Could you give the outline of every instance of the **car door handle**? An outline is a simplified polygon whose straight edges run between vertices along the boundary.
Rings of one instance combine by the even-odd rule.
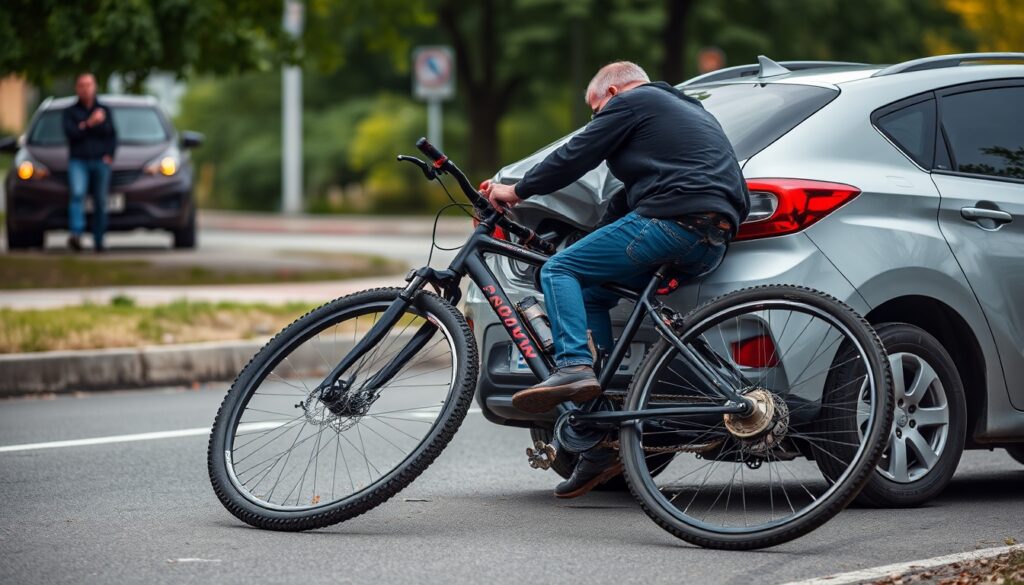
[[[972,207],[965,207],[961,209],[961,216],[965,219],[972,221],[984,219],[988,219],[1000,224],[1012,222],[1013,218],[1011,214],[1003,211],[984,208]]]

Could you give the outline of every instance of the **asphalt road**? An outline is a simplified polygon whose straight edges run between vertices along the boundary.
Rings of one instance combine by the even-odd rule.
[[[525,430],[497,427],[472,412],[451,445],[425,474],[392,501],[343,525],[297,534],[260,531],[244,525],[223,509],[213,494],[206,475],[206,435],[153,440],[0,453],[0,583],[458,583],[581,582],[775,583],[1003,544],[1008,536],[1024,541],[1024,469],[1002,452],[968,452],[953,483],[941,498],[921,509],[891,511],[851,509],[807,537],[766,551],[734,553],[698,549],[675,539],[652,523],[625,493],[594,493],[578,500],[558,501],[549,494],[556,476],[527,467],[523,451],[529,441]],[[0,402],[0,446],[209,426],[225,389],[223,385],[191,391],[168,389]]]

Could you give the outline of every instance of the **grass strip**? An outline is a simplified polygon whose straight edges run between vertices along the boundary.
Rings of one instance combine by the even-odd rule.
[[[100,286],[245,284],[271,282],[306,282],[349,279],[401,273],[404,265],[378,256],[353,254],[347,255],[332,254],[330,263],[321,268],[280,268],[265,270],[217,270],[197,265],[157,265],[146,260],[65,256],[29,255],[0,255],[0,290],[16,290],[20,289],[96,287]]]
[[[156,306],[136,306],[130,297],[115,297],[109,305],[84,304],[79,306],[40,310],[22,310],[0,309],[0,353],[90,349],[256,338],[270,336],[315,306],[307,303],[291,303],[279,305],[229,302],[195,302],[184,300]]]

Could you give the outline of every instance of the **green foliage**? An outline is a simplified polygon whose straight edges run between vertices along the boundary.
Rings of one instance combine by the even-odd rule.
[[[102,83],[112,72],[122,73],[133,89],[138,90],[146,76],[154,69],[174,72],[183,75],[193,73],[230,73],[255,69],[268,69],[276,62],[295,57],[295,44],[282,30],[282,2],[278,0],[78,0],[71,2],[56,0],[4,0],[0,7],[0,76],[11,73],[24,74],[32,83],[43,84],[57,77],[70,76],[85,70],[94,71]]]
[[[425,132],[425,105],[409,99],[409,51],[418,44],[448,44],[456,47],[459,96],[445,105],[445,149],[475,179],[484,179],[504,163],[523,157],[584,123],[589,114],[582,94],[591,75],[602,65],[617,58],[637,61],[657,79],[671,51],[685,51],[681,78],[667,79],[675,84],[696,73],[695,55],[702,46],[722,47],[730,65],[753,62],[760,53],[779,60],[796,59],[848,60],[878,63],[894,62],[926,55],[939,46],[971,51],[976,39],[949,7],[953,0],[691,0],[308,0],[304,53],[304,155],[307,209],[316,212],[413,212],[429,210],[446,199],[436,185],[427,184],[415,168],[394,163],[394,154],[415,153],[411,143]],[[194,154],[209,180],[198,187],[208,206],[277,210],[280,198],[280,77],[273,72],[191,83],[178,125],[206,132],[208,143]],[[679,30],[669,30],[669,7],[683,1],[689,8]],[[666,42],[680,35],[686,42]]]

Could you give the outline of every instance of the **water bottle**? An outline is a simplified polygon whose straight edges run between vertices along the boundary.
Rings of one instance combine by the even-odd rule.
[[[553,346],[553,337],[548,318],[542,307],[535,297],[528,296],[517,302],[516,307],[533,337],[541,347],[544,352],[551,353]]]

